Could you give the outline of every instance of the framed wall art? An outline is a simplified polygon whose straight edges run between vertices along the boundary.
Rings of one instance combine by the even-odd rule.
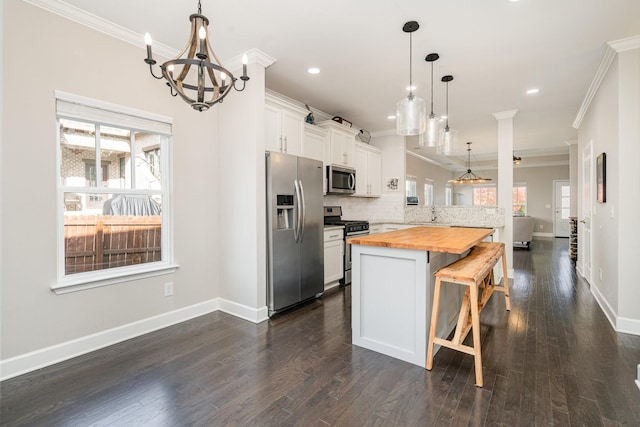
[[[601,153],[597,158],[596,164],[597,196],[597,201],[600,203],[606,203],[606,153]]]

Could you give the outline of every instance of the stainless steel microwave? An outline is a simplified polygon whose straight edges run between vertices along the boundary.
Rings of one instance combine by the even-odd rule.
[[[327,180],[328,184],[327,189],[327,194],[332,194],[347,195],[355,193],[356,179],[356,171],[352,168],[342,166],[328,165],[327,168]]]

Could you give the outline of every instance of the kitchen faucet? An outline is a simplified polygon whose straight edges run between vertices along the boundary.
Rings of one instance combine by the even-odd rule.
[[[431,222],[435,222],[438,217],[435,206],[432,206],[431,213]]]

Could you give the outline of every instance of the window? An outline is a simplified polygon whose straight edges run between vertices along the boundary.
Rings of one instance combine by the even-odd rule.
[[[473,206],[496,206],[497,204],[496,188],[495,185],[473,185]]]
[[[432,205],[434,204],[433,199],[433,181],[429,179],[425,179],[424,188],[424,204],[427,205]]]
[[[526,184],[516,183],[518,184],[514,184],[513,191],[512,203],[513,213],[514,216],[527,216],[527,189]]]
[[[451,206],[452,204],[452,189],[450,184],[447,184],[445,188],[445,205],[447,206]]]
[[[417,182],[416,177],[412,176],[408,176],[407,175],[405,184],[406,186],[406,197],[417,197]]]
[[[58,127],[58,191],[60,203],[58,281],[53,289],[62,289],[75,286],[90,287],[121,281],[121,277],[148,276],[153,272],[174,270],[170,221],[169,145],[171,136],[171,119],[56,91],[56,104]]]

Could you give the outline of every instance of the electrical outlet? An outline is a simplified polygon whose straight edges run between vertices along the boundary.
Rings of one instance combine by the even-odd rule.
[[[164,295],[165,297],[170,296],[172,296],[174,292],[173,286],[173,282],[168,282],[164,284]]]

